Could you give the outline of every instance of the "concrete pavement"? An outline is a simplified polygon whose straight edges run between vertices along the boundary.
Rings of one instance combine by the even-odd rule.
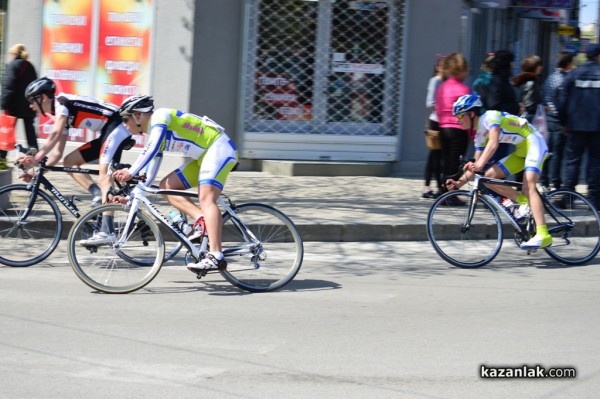
[[[354,177],[342,176],[333,177],[319,176],[279,176],[264,172],[235,171],[231,173],[224,191],[235,203],[258,202],[274,206],[290,217],[300,230],[305,241],[324,241],[328,242],[351,241],[391,241],[426,240],[425,223],[427,213],[432,200],[420,200],[422,180],[414,178],[358,176]],[[66,173],[50,172],[45,176],[66,196],[76,195],[82,199],[78,206],[82,212],[87,212],[92,196],[82,190]],[[67,234],[74,219],[69,213],[63,212]],[[13,171],[13,183],[19,181]]]
[[[421,199],[422,179],[403,177],[341,176],[282,176],[264,172],[235,171],[230,174],[224,192],[236,203],[258,202],[274,206],[290,217],[297,226],[305,241],[342,242],[381,241],[418,241],[427,240],[425,225],[428,212],[433,200]],[[78,206],[83,213],[88,211],[92,195],[83,191],[66,173],[50,172],[45,176],[66,196],[76,195],[82,199]],[[65,225],[64,234],[68,234],[73,218],[70,214],[63,212]],[[165,172],[157,178],[156,183],[171,169],[165,168]],[[586,192],[584,186],[578,186],[578,191]],[[18,181],[13,171],[13,182]]]

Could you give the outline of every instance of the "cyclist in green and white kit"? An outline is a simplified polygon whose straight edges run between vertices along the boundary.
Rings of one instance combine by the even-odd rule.
[[[175,109],[160,108],[153,111],[150,109],[146,111],[140,105],[147,101],[148,96],[134,96],[124,101],[119,111],[127,127],[133,134],[146,132],[149,134],[147,143],[136,161],[130,168],[114,172],[112,177],[122,182],[129,180],[144,169],[147,176],[146,185],[150,185],[157,175],[162,159],[164,151],[179,152],[192,159],[167,175],[160,183],[161,188],[178,190],[198,187],[199,208],[187,197],[175,196],[166,196],[169,203],[195,220],[193,234],[188,238],[193,239],[200,235],[203,224],[205,223],[210,245],[210,252],[206,258],[197,263],[188,264],[188,269],[196,273],[201,273],[206,270],[215,269],[223,270],[227,265],[221,249],[222,217],[217,202],[229,173],[236,166],[238,156],[235,146],[222,127],[207,117],[202,117]]]
[[[478,128],[475,137],[475,162],[469,162],[464,166],[465,173],[460,179],[456,180],[449,179],[446,183],[450,190],[461,187],[476,173],[483,169],[498,147],[498,143],[508,143],[515,144],[516,150],[496,163],[485,173],[485,177],[502,178],[524,170],[522,195],[509,186],[489,185],[491,189],[519,204],[529,204],[532,214],[537,226],[536,235],[528,241],[521,244],[521,249],[535,249],[547,247],[552,244],[552,238],[547,229],[545,221],[543,204],[536,188],[548,150],[544,137],[525,119],[505,112],[495,111],[488,111],[480,115],[482,104],[477,94],[471,94],[460,97],[454,104],[453,111],[464,129]]]

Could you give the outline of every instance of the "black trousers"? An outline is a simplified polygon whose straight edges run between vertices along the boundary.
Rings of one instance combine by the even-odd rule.
[[[442,160],[443,164],[442,169],[444,175],[443,179],[444,181],[449,177],[459,172],[460,164],[460,157],[465,155],[468,145],[468,135],[465,130],[454,128],[442,128],[441,131],[442,155]]]

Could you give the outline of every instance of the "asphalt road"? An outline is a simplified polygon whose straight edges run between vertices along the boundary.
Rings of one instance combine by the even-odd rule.
[[[600,313],[600,259],[587,266],[563,268],[543,253],[529,257],[507,241],[499,257],[484,269],[460,270],[441,261],[426,242],[339,243],[306,242],[304,266],[295,280],[278,293],[249,294],[233,287],[216,275],[199,281],[182,266],[170,263],[147,288],[128,295],[97,294],[79,281],[69,267],[62,241],[58,251],[42,264],[23,269],[0,266],[0,398],[114,398],[129,397],[162,398],[512,398],[596,398],[600,389]],[[492,379],[479,377],[481,365],[506,366],[575,367],[575,379]]]

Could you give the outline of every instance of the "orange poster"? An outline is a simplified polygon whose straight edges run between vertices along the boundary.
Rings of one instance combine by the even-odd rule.
[[[95,90],[96,96],[120,106],[123,99],[129,96],[137,94],[150,94],[150,60],[151,36],[154,17],[153,8],[153,0],[101,0],[99,15],[98,56],[96,73]]]
[[[42,35],[41,76],[46,76],[55,81],[58,91],[73,94],[88,95],[92,94],[92,67],[90,57],[93,20],[93,0],[44,0],[43,29]]]

